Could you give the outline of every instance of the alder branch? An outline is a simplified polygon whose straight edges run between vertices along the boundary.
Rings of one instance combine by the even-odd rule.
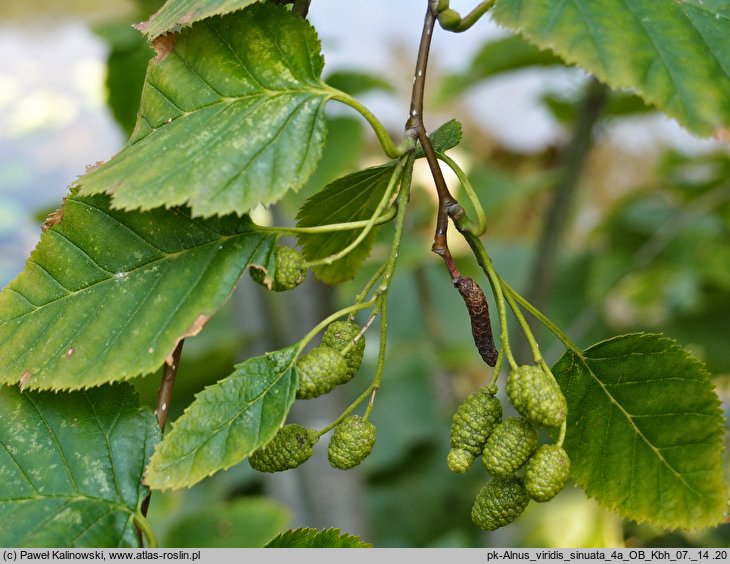
[[[451,195],[442,173],[436,153],[427,134],[423,119],[424,98],[426,74],[432,37],[437,19],[439,1],[429,0],[427,8],[420,40],[413,85],[409,116],[406,126],[406,135],[417,138],[423,149],[433,178],[438,197],[438,208],[436,225],[432,251],[441,256],[444,260],[452,278],[457,279],[459,275],[448,247],[447,237],[448,221],[450,216],[458,216],[463,214],[463,210],[456,199]]]
[[[174,350],[171,356],[172,360],[172,364],[165,363],[163,369],[163,373],[156,404],[155,415],[159,426],[162,432],[164,431],[168,417],[177,372],[181,357],[184,339],[181,339]],[[151,492],[143,501],[140,509],[143,516],[146,517],[151,499]],[[137,532],[141,546],[143,546],[141,531],[137,527]]]
[[[155,413],[160,429],[164,432],[169,413],[169,410],[177,372],[183,348],[184,340],[182,338],[171,355],[172,360],[172,364],[165,363],[163,369],[163,374],[161,383],[158,394]]]
[[[296,14],[301,16],[302,18],[306,18],[308,14],[309,9],[311,0],[295,0],[293,4],[292,12]]]

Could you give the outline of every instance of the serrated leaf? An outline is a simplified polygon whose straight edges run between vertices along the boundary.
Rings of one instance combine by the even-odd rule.
[[[572,461],[571,471],[576,483],[601,504],[637,522],[647,521],[664,528],[698,528],[718,524],[727,508],[727,489],[723,481],[722,455],[723,443],[723,420],[710,378],[701,364],[690,356],[674,341],[655,334],[630,334],[603,341],[586,350],[581,357],[570,351],[552,368],[568,403],[567,431],[564,446]]]
[[[367,220],[371,218],[384,195],[395,169],[394,162],[359,171],[338,179],[328,185],[320,192],[308,199],[297,216],[297,227],[312,227],[322,225]],[[313,272],[318,279],[329,284],[336,284],[353,277],[369,254],[376,232],[374,228],[359,245],[344,257],[331,264],[314,267]],[[360,235],[362,229],[339,231],[322,234],[305,234],[298,237],[304,257],[309,261],[317,260],[334,254],[344,249]]]
[[[139,409],[137,396],[130,384],[117,384],[80,392],[61,394],[46,392],[20,392],[17,387],[0,387],[0,522],[0,547],[139,547],[133,519],[139,504],[149,491],[141,482],[142,472],[154,445],[160,439],[160,430],[150,409]]]
[[[165,547],[216,548],[260,548],[287,527],[290,520],[289,512],[280,504],[265,497],[243,497],[228,503],[209,504],[203,509],[187,516],[171,525],[165,539]]]
[[[298,213],[297,220],[297,227],[314,227],[327,224],[363,221],[371,218],[384,195],[396,165],[394,161],[385,164],[356,172],[340,178],[327,185],[324,189],[307,200]],[[352,278],[370,253],[377,229],[373,229],[359,245],[344,257],[329,265],[316,266],[312,269],[317,278],[328,284],[337,284]],[[359,229],[319,234],[311,234],[299,235],[299,242],[306,260],[313,261],[330,256],[344,249],[354,241],[363,230]],[[442,152],[454,147],[460,142],[462,134],[461,124],[456,120],[450,120],[435,130],[430,137],[435,150]],[[415,155],[418,159],[424,156],[423,149],[418,145]]]
[[[110,209],[108,195],[86,197],[70,196],[48,227],[21,274],[0,293],[0,383],[21,383],[22,387],[49,389],[78,389],[130,378],[156,370],[171,354],[180,338],[196,334],[227,299],[246,267],[251,264],[272,268],[275,237],[258,231],[247,217],[230,216],[208,220],[195,220],[183,209],[126,212]]]
[[[154,43],[158,54],[148,67],[136,128],[128,144],[107,163],[84,175],[78,182],[82,194],[112,193],[114,208],[143,209],[188,204],[196,216],[244,214],[260,203],[269,204],[303,185],[319,161],[326,132],[324,105],[335,92],[320,79],[323,64],[318,37],[307,21],[278,6],[257,3],[243,11],[202,21],[178,34],[161,37]]]
[[[730,12],[726,0],[687,0],[658,2],[654,0],[601,0],[588,3],[547,0],[538,3],[519,0],[497,0],[493,13],[495,21],[524,35],[541,48],[553,50],[565,60],[585,68],[611,87],[633,89],[647,101],[674,118],[691,131],[700,135],[719,135],[730,126]]]
[[[557,56],[547,51],[541,50],[532,45],[519,36],[510,36],[485,43],[472,61],[468,70],[462,73],[448,76],[442,81],[438,97],[445,102],[469,88],[488,78],[502,74],[534,67],[564,66],[564,62]]]
[[[288,531],[281,534],[268,543],[265,548],[371,548],[372,544],[362,541],[359,537],[347,533],[343,533],[338,529],[327,529],[319,531],[313,528],[301,528]]]
[[[202,2],[198,0],[168,0],[148,21],[138,24],[136,27],[151,39],[169,32],[178,32],[184,27],[189,26],[195,22],[214,16],[227,14],[244,8],[259,0],[206,0]]]
[[[453,119],[444,123],[430,134],[429,137],[434,148],[438,152],[444,152],[454,147],[460,143],[462,136],[462,128],[461,123],[457,120]],[[425,155],[421,146],[419,144],[415,153],[415,158],[420,158]]]
[[[231,375],[196,395],[196,399],[173,424],[171,430],[157,448],[151,459],[145,478],[146,483],[154,489],[177,489],[191,486],[206,477],[241,462],[255,450],[269,441],[283,424],[295,397],[298,380],[294,366],[297,345],[261,356],[252,358],[237,366]]]

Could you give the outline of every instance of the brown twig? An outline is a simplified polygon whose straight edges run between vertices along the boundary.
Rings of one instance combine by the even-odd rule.
[[[438,197],[438,211],[433,245],[432,250],[443,258],[453,280],[460,276],[459,275],[448,247],[447,238],[448,218],[453,215],[459,215],[464,212],[455,198],[451,195],[441,171],[437,156],[426,131],[423,120],[425,81],[432,36],[438,13],[438,1],[429,0],[427,8],[418,51],[409,116],[406,126],[406,134],[417,138],[423,149],[433,177]]]
[[[309,9],[311,0],[294,0],[293,5],[292,12],[296,14],[301,16],[302,18],[306,18],[308,14]]]
[[[184,340],[183,338],[178,344],[171,356],[172,360],[172,364],[165,363],[163,370],[163,374],[161,384],[158,393],[156,408],[155,413],[160,428],[164,432],[167,420],[178,367],[180,361]]]
[[[160,429],[164,432],[167,420],[175,382],[184,343],[184,339],[181,339],[171,355],[172,360],[172,364],[164,363],[162,379],[158,393],[155,414]],[[151,492],[143,501],[140,509],[142,514],[146,517],[151,499]],[[142,546],[141,537],[141,533],[138,529],[138,535],[140,538],[140,546]]]

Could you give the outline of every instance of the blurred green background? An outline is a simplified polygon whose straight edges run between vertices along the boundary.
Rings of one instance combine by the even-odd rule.
[[[484,21],[462,36],[438,33],[428,82],[427,117],[430,129],[455,116],[464,126],[464,142],[450,153],[466,169],[488,213],[489,227],[485,242],[499,272],[584,347],[611,335],[639,330],[666,332],[704,360],[713,374],[727,416],[730,391],[730,154],[725,146],[692,138],[629,93],[612,93],[574,69]],[[519,546],[536,547],[671,546],[729,546],[730,524],[703,531],[670,533],[619,519],[571,486],[547,505],[532,504],[516,524],[484,535],[469,522],[470,506],[485,477],[480,467],[457,477],[445,468],[450,417],[459,402],[491,376],[473,348],[467,314],[440,261],[429,252],[434,218],[434,197],[426,170],[418,164],[405,241],[391,295],[387,367],[373,414],[379,435],[374,453],[360,468],[345,473],[328,467],[324,439],[312,460],[299,469],[270,477],[256,474],[244,463],[185,491],[152,495],[150,518],[164,546],[259,546],[289,526],[340,527],[382,547]],[[132,129],[147,60],[153,53],[130,24],[144,19],[162,3],[157,0],[72,1],[4,0],[0,5],[0,288],[15,277],[38,239],[43,217],[59,205],[68,185],[89,165],[117,152]],[[359,278],[333,289],[311,280],[289,294],[272,296],[245,278],[229,303],[198,337],[187,340],[170,417],[178,416],[199,389],[229,374],[233,362],[291,343],[334,309],[349,304],[388,251],[390,230],[385,228]],[[325,78],[365,100],[399,138],[405,116],[423,3],[375,1],[346,7],[335,0],[313,0],[310,17],[322,36],[327,63]],[[257,221],[291,224],[301,203],[335,177],[382,160],[374,139],[362,121],[340,108],[332,108],[325,156],[307,187],[270,210],[256,210]],[[291,419],[313,427],[326,426],[369,383],[378,349],[377,325],[369,331],[365,362],[354,382],[323,398],[295,404]],[[154,406],[159,374],[135,381],[145,403]],[[453,236],[453,251],[462,271],[477,276],[474,260]],[[551,363],[563,353],[556,340],[540,331],[541,346]],[[456,9],[468,9],[469,2],[451,2]],[[515,332],[518,355],[526,353]]]

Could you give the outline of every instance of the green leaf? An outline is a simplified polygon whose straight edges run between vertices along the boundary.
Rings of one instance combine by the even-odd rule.
[[[627,518],[668,528],[697,528],[715,525],[722,519],[727,503],[727,489],[723,481],[722,453],[723,445],[723,420],[711,379],[701,364],[690,356],[674,341],[655,334],[629,334],[604,341],[586,350],[581,357],[568,351],[553,369],[569,405],[565,447],[572,461],[572,476],[589,496]]]
[[[168,0],[149,20],[135,26],[151,39],[169,32],[178,32],[184,27],[189,26],[193,23],[217,15],[221,15],[240,10],[258,0],[206,0],[202,2],[198,0]]]
[[[289,191],[301,188],[320,159],[326,132],[324,105],[335,92],[320,79],[323,64],[318,37],[307,21],[271,4],[254,4],[242,12],[205,20],[177,35],[160,37],[155,43],[157,54],[148,67],[136,128],[127,146],[109,161],[78,180],[82,195],[106,192],[113,195],[113,206],[122,209],[142,209],[189,204],[195,216],[244,214],[257,205],[276,202]]]
[[[692,132],[702,135],[721,135],[730,125],[730,11],[726,0],[690,0],[658,2],[654,0],[601,0],[588,3],[547,0],[538,3],[519,0],[497,0],[493,13],[494,21],[523,34],[541,49],[551,49],[569,63],[579,64],[614,89],[632,88],[646,101],[673,117]]]
[[[301,528],[288,531],[281,534],[269,542],[265,548],[371,548],[372,545],[363,541],[358,537],[347,533],[343,533],[338,529],[327,529],[319,531],[313,528]]]
[[[347,117],[327,117],[327,124],[328,133],[322,156],[316,170],[302,188],[296,193],[290,193],[278,206],[283,212],[285,217],[295,217],[301,207],[308,198],[321,190],[325,186],[339,177],[353,170],[357,170],[365,147],[365,139],[363,122],[357,118]]]
[[[50,389],[80,389],[152,372],[170,357],[180,338],[195,335],[228,298],[247,265],[253,264],[272,269],[275,237],[258,231],[247,217],[230,216],[202,221],[192,219],[184,209],[125,212],[110,209],[108,196],[79,197],[71,195],[50,224],[21,274],[0,293],[0,383],[21,383],[22,387]]]
[[[442,81],[438,97],[442,102],[446,102],[471,87],[486,79],[506,73],[533,67],[564,66],[562,59],[547,51],[540,50],[518,36],[511,36],[487,42],[476,55],[465,72],[448,76]]]
[[[196,395],[196,399],[179,419],[174,422],[170,431],[156,449],[145,477],[146,483],[154,489],[186,488],[220,470],[238,464],[271,439],[284,422],[295,397],[298,380],[294,366],[297,350],[297,345],[252,358],[237,366],[231,375]]]
[[[338,179],[310,198],[301,209],[297,217],[297,227],[313,227],[328,224],[367,220],[371,218],[384,195],[396,167],[393,162],[359,171]],[[313,267],[315,277],[328,284],[336,284],[353,277],[369,254],[377,229],[373,229],[359,245],[344,257],[329,265]],[[322,234],[311,234],[299,235],[298,239],[304,256],[309,262],[335,254],[348,246],[358,237],[362,229],[356,230],[338,231]]]
[[[442,125],[431,133],[429,137],[435,150],[439,152],[444,152],[454,147],[460,143],[462,136],[462,127],[459,121],[452,119]],[[422,148],[419,144],[415,153],[416,159],[425,156]]]
[[[209,504],[203,509],[185,517],[172,525],[165,539],[164,545],[168,547],[213,548],[260,548],[287,527],[290,520],[289,512],[281,505],[267,498],[259,497],[246,497],[227,503]]]
[[[141,500],[150,492],[141,483],[143,470],[154,445],[160,439],[160,430],[150,409],[139,409],[137,396],[130,384],[116,384],[75,393],[21,392],[15,387],[0,387],[0,522],[0,546],[9,547],[139,547],[133,519]]]

